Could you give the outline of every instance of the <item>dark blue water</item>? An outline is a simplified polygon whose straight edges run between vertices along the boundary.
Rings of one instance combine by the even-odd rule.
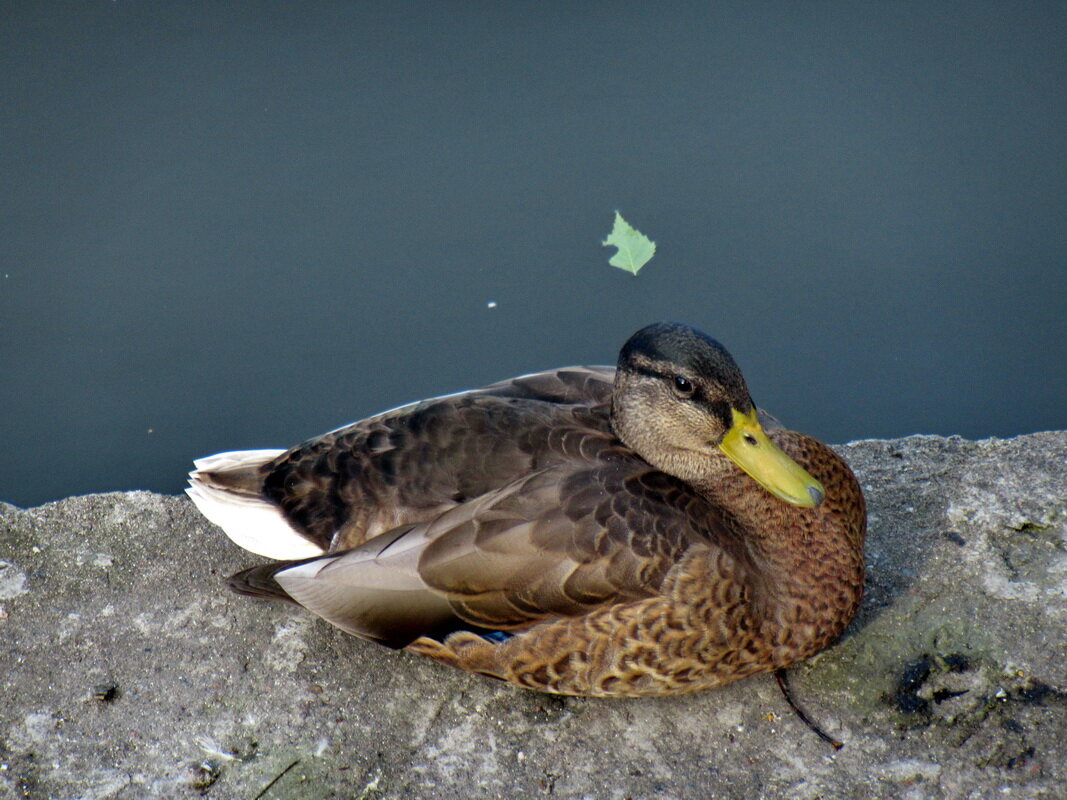
[[[139,488],[177,492],[191,458],[225,449],[283,446],[389,406],[550,366],[610,362],[631,330],[663,317],[693,323],[725,342],[745,370],[755,399],[794,427],[832,441],[923,432],[981,437],[1067,427],[1065,304],[1067,284],[1067,10],[1062,3],[830,4],[691,3],[202,4],[80,1],[68,4],[4,3],[0,18],[0,498],[23,506],[86,491]],[[616,208],[659,243],[659,254],[637,279],[608,266],[604,238]]]

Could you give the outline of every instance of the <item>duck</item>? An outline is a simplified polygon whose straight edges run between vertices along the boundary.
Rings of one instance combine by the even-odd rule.
[[[866,513],[862,490],[845,461],[827,445],[785,427],[754,404],[741,371],[723,344],[689,325],[660,321],[637,330],[623,345],[615,367],[569,367],[528,374],[475,390],[415,402],[337,429],[285,450],[230,451],[194,461],[187,493],[200,512],[240,546],[269,560],[230,577],[230,588],[242,595],[294,603],[352,635],[528,689],[564,695],[642,697],[689,693],[787,667],[812,656],[838,639],[857,612],[863,593]]]

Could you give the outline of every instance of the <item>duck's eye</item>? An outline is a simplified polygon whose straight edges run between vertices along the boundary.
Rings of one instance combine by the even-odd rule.
[[[681,397],[692,397],[695,391],[695,388],[691,381],[686,378],[681,376],[674,377],[674,387],[677,394]]]

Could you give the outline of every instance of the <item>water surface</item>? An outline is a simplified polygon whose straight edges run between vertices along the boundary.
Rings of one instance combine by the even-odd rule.
[[[689,321],[725,342],[745,370],[755,399],[794,427],[830,441],[924,433],[1000,436],[1066,426],[1064,299],[1067,286],[1066,11],[1060,3],[802,4],[449,3],[445,5],[83,2],[3,5],[0,22],[0,499],[24,506],[81,492],[139,488],[177,492],[192,457],[230,448],[281,447],[383,408],[551,366],[611,362],[628,333],[657,318]],[[616,207],[660,244],[659,254],[637,279],[607,266],[603,239]]]

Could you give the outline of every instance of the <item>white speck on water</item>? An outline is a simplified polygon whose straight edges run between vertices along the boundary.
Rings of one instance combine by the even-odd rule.
[[[17,569],[17,567],[12,563],[0,560],[0,599],[10,599],[25,594],[28,590],[25,585],[26,581],[26,575]]]
[[[498,304],[497,303],[496,301],[489,301],[487,304],[487,308],[491,309],[496,308]]]

